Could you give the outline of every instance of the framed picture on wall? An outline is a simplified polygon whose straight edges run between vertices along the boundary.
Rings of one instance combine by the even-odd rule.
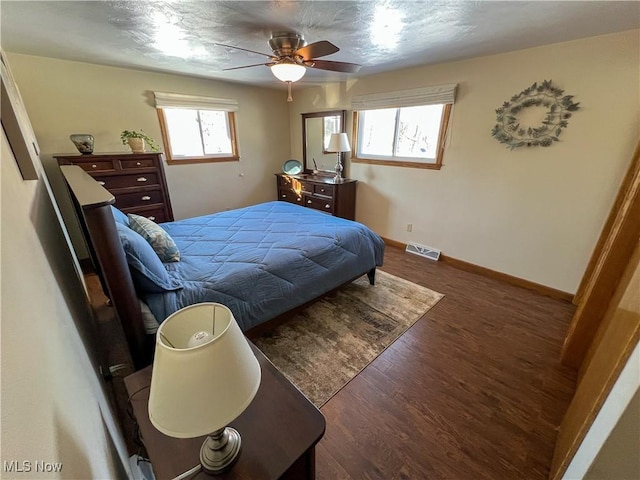
[[[22,176],[24,180],[38,180],[38,172],[36,166],[39,159],[39,148],[20,94],[7,63],[4,53],[2,51],[1,58],[0,114],[2,127],[12,150]]]

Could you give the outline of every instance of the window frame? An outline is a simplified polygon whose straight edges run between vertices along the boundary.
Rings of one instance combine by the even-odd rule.
[[[189,164],[208,163],[240,161],[237,144],[237,133],[235,123],[235,112],[231,111],[211,109],[212,108],[193,108],[193,110],[202,111],[208,110],[211,111],[217,111],[225,113],[227,117],[227,123],[231,140],[231,155],[223,154],[223,156],[218,155],[190,156],[191,157],[182,156],[174,158],[170,145],[170,135],[165,115],[164,110],[172,107],[156,107],[158,115],[167,164]],[[176,108],[187,109],[183,107],[174,107]]]
[[[354,146],[352,153],[351,162],[358,163],[384,165],[410,168],[433,169],[440,170],[443,164],[444,149],[446,137],[448,132],[453,103],[441,103],[443,107],[436,149],[436,155],[435,162],[420,162],[412,161],[406,157],[382,157],[376,158],[358,156],[359,146],[359,124],[360,112],[367,110],[353,111],[352,134],[352,143]],[[399,115],[396,115],[396,125],[394,133],[394,146],[396,142]],[[399,107],[387,107],[399,109],[405,108],[403,105]]]

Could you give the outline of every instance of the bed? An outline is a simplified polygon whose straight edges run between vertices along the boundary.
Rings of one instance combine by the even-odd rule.
[[[114,215],[113,196],[77,166],[61,166],[94,264],[122,324],[135,366],[141,368],[150,362],[149,340],[140,305],[141,299],[159,322],[182,307],[199,302],[217,302],[228,305],[243,331],[248,332],[365,274],[374,283],[376,267],[383,264],[384,243],[381,238],[364,225],[285,202],[275,201],[199,217],[161,224],[179,251],[180,260],[162,264],[167,276],[161,288],[142,288],[128,248],[123,248],[121,237],[126,220]]]

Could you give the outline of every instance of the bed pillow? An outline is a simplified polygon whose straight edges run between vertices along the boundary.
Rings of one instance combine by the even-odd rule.
[[[145,293],[159,293],[176,290],[182,288],[181,282],[170,277],[162,262],[146,240],[134,231],[120,223],[116,223],[116,227],[122,244],[135,286],[138,292]]]
[[[111,206],[111,209],[115,222],[126,226],[129,227],[129,219],[126,214],[125,214],[114,206]]]
[[[162,262],[176,262],[180,260],[180,256],[179,251],[174,241],[167,232],[154,222],[142,216],[134,214],[128,214],[130,228],[142,236],[151,246]]]

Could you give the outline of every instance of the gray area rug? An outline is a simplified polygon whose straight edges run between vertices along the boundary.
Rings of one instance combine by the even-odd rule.
[[[438,302],[444,295],[379,270],[376,274],[376,285],[370,286],[366,275],[338,290],[335,296],[327,297],[315,303],[271,331],[253,341],[281,372],[293,383],[319,408],[363,369]]]

